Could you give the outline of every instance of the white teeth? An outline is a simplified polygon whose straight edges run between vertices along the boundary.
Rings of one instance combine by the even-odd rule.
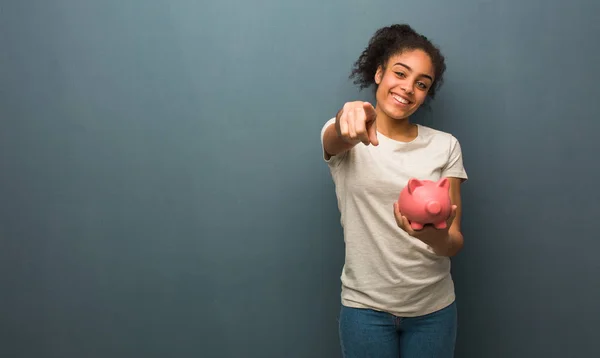
[[[405,99],[399,96],[395,95],[392,96],[398,101],[404,104],[410,104],[408,103],[410,102]]]

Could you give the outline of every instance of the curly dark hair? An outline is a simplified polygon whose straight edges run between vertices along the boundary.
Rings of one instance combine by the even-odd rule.
[[[358,85],[361,90],[375,84],[374,77],[379,66],[385,70],[389,58],[406,50],[420,49],[427,53],[431,59],[434,67],[434,82],[430,88],[428,94],[429,97],[434,98],[437,90],[443,82],[443,75],[446,68],[445,59],[438,48],[426,37],[418,33],[410,26],[406,24],[396,24],[378,29],[370,40],[367,46],[354,64],[350,75],[350,79],[355,78],[354,84]]]

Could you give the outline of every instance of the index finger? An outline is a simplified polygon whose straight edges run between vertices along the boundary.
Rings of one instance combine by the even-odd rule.
[[[410,225],[409,221],[408,220],[405,216],[403,216],[399,209],[399,206],[397,202],[394,202],[394,213],[397,225],[403,230],[409,234],[409,235],[414,236],[415,232]]]
[[[369,140],[374,146],[378,146],[379,142],[377,136],[377,129],[376,122],[373,122],[373,123],[369,125],[367,131]]]

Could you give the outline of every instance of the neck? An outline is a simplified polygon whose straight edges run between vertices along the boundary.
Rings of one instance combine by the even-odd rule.
[[[410,118],[409,117],[398,119],[391,118],[384,113],[378,108],[376,108],[377,116],[376,123],[378,131],[385,136],[394,140],[407,142],[415,139],[419,133],[416,125],[410,122]]]

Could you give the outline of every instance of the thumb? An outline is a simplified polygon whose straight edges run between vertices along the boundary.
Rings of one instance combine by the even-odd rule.
[[[363,102],[363,108],[364,110],[368,121],[372,121],[375,120],[376,116],[376,112],[374,107],[373,107],[371,103],[367,102]]]
[[[448,226],[451,226],[456,216],[457,210],[457,205],[452,205],[451,210],[450,216],[448,217],[447,222]]]

